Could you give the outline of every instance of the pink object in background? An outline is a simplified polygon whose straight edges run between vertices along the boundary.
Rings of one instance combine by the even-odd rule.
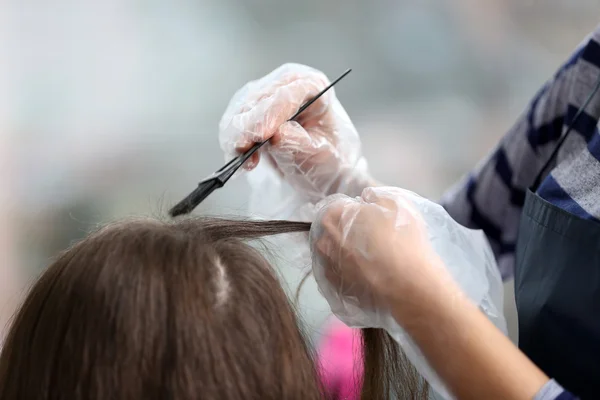
[[[363,375],[362,354],[360,330],[349,328],[337,319],[333,318],[325,325],[323,336],[319,345],[317,353],[320,377],[322,381],[327,398],[331,400],[359,400]]]

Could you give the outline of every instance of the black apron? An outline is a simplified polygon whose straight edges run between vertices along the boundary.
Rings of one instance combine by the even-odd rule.
[[[515,278],[515,292],[519,325],[519,347],[539,368],[569,391],[584,399],[600,399],[600,223],[583,219],[547,202],[535,193],[544,171],[551,163],[579,115],[595,94],[595,90],[574,118],[552,155],[527,194],[520,222],[516,253]]]

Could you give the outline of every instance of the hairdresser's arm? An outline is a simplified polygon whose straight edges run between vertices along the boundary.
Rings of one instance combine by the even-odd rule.
[[[560,386],[550,380],[495,327],[463,293],[433,247],[421,212],[426,211],[432,218],[444,212],[438,206],[421,204],[419,210],[413,200],[417,196],[397,188],[382,187],[366,189],[359,198],[335,196],[322,203],[310,233],[314,273],[320,288],[330,303],[338,310],[342,309],[339,299],[369,310],[370,315],[374,309],[385,309],[385,315],[389,312],[413,339],[450,390],[461,399],[477,399],[540,400],[554,400],[556,396],[551,389],[561,390]],[[568,395],[562,395],[561,400],[569,399]],[[380,322],[369,321],[374,326]]]
[[[403,285],[404,292],[397,291],[389,300],[394,316],[418,345],[432,366],[453,393],[460,399],[512,399],[516,400],[547,399],[555,399],[558,393],[567,396],[559,385],[552,381],[497,329],[474,304],[465,297],[454,283],[447,279],[439,278],[439,267],[433,264],[441,261],[427,261],[420,269],[430,277],[421,284],[410,287]],[[412,299],[407,303],[406,298]],[[547,391],[550,397],[545,396]],[[567,399],[572,397],[560,397]]]

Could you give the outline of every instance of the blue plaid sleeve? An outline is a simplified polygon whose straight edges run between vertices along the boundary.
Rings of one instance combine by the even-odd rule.
[[[562,133],[565,119],[571,112],[569,102],[569,95],[575,79],[579,79],[575,66],[588,47],[598,45],[591,38],[599,36],[600,26],[596,32],[588,37],[554,75],[536,94],[526,109],[492,152],[473,170],[443,196],[441,203],[456,221],[470,228],[483,230],[489,241],[496,257],[503,280],[512,277],[514,269],[514,256],[521,211],[524,203],[526,190],[532,185],[539,171],[549,157]]]

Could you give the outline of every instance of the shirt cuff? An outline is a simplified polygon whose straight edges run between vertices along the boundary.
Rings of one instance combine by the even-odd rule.
[[[533,400],[555,400],[559,396],[564,393],[564,389],[555,380],[551,379],[542,387],[536,395]]]

